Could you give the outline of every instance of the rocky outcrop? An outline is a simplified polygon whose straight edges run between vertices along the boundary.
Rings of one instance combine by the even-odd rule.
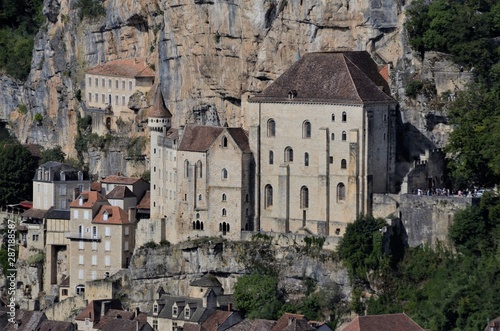
[[[205,123],[235,126],[246,125],[245,111],[241,106],[242,96],[260,91],[283,72],[303,53],[317,51],[352,50],[368,50],[380,64],[391,63],[390,76],[394,95],[401,103],[402,124],[409,123],[421,145],[411,146],[408,157],[421,154],[426,147],[441,147],[446,141],[449,130],[443,108],[437,100],[450,90],[459,89],[468,78],[466,74],[457,75],[459,68],[454,67],[449,58],[439,54],[421,59],[408,48],[404,31],[405,3],[389,0],[364,0],[356,2],[345,0],[212,0],[208,1],[188,0],[103,0],[106,16],[81,20],[78,12],[75,8],[76,0],[44,0],[44,12],[47,22],[37,36],[33,53],[32,69],[27,82],[21,87],[4,77],[0,82],[5,91],[0,98],[0,115],[13,121],[13,129],[21,141],[37,143],[47,146],[60,145],[69,156],[76,155],[72,143],[76,135],[76,114],[81,111],[79,100],[82,96],[84,71],[100,63],[120,58],[142,57],[157,70],[159,84],[172,115],[174,127],[188,123]],[[423,95],[411,100],[405,96],[405,86],[414,79],[427,81],[436,88],[437,98]],[[21,102],[28,106],[31,116],[10,118],[11,114]],[[32,125],[34,113],[43,113],[44,119],[42,126]],[[212,112],[208,121],[199,109],[208,109]],[[143,102],[132,102],[132,108],[144,107]],[[126,166],[115,170],[127,174]],[[100,169],[107,174],[112,169]]]
[[[126,300],[133,306],[138,305],[145,309],[150,305],[156,291],[161,285],[166,292],[176,295],[187,295],[189,283],[208,272],[213,273],[221,281],[226,293],[233,293],[234,285],[239,276],[249,272],[249,268],[256,264],[272,267],[279,271],[280,282],[279,286],[289,299],[297,299],[304,296],[306,286],[305,279],[314,280],[319,288],[337,284],[346,296],[350,291],[349,279],[346,269],[334,257],[332,251],[306,250],[291,246],[287,248],[280,247],[269,243],[255,242],[228,242],[221,239],[209,238],[202,240],[187,242],[171,247],[162,247],[154,249],[143,248],[136,250],[128,272],[120,274],[113,277],[122,281],[122,293],[127,296]]]

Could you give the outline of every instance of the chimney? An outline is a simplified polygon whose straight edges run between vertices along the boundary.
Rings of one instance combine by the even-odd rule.
[[[134,224],[136,219],[136,209],[135,207],[131,207],[130,209],[129,207],[128,214],[128,219],[130,223]]]

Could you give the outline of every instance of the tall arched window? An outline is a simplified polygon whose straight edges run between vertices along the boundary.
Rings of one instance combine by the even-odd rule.
[[[335,134],[333,133],[331,133],[331,140],[333,141],[335,138]]]
[[[331,114],[331,120],[332,122],[335,121],[335,114]]]
[[[345,111],[342,113],[342,122],[346,122],[347,118],[347,115]]]
[[[308,189],[306,186],[302,186],[300,192],[300,208],[308,208],[309,206],[309,194]]]
[[[306,152],[304,155],[304,164],[305,166],[309,166],[309,154]]]
[[[272,164],[274,163],[274,154],[272,150],[270,151],[269,152],[269,164],[273,165]]]
[[[265,208],[271,207],[273,204],[273,189],[271,185],[269,184],[268,183],[265,187],[265,198],[264,200],[265,204]]]
[[[268,137],[275,137],[276,133],[276,124],[274,120],[273,119],[269,119],[267,123],[267,133]]]
[[[203,174],[203,169],[201,168],[203,168],[201,160],[200,159],[197,163],[198,172],[199,174],[199,178],[202,178]]]
[[[228,171],[224,168],[223,170],[222,168],[221,176],[223,180],[224,180],[228,178]]]
[[[222,216],[227,216],[227,212],[225,208],[223,208],[222,211]]]
[[[339,183],[337,186],[337,201],[344,201],[345,199],[345,193],[346,195],[345,189],[345,185],[343,183]]]
[[[293,149],[290,147],[286,147],[284,152],[284,156],[285,162],[293,162]]]
[[[226,148],[228,146],[228,142],[227,137],[223,136],[222,141],[222,147]]]
[[[347,167],[347,163],[346,159],[342,159],[341,162],[341,169],[346,169]]]
[[[227,197],[225,193],[223,193],[222,196],[222,201],[226,201],[227,199]]]
[[[304,121],[302,127],[302,131],[303,138],[310,138],[311,136],[311,123],[308,121]]]
[[[346,131],[342,131],[342,141],[346,141],[347,140],[347,136]]]
[[[189,161],[187,160],[185,160],[184,165],[184,171],[186,179],[188,176],[189,178]]]

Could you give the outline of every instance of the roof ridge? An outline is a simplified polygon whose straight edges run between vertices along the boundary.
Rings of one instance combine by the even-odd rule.
[[[345,66],[348,73],[349,73],[349,77],[357,95],[359,100],[363,101],[363,100],[359,92],[358,87],[354,80],[350,69],[347,63],[347,61],[348,59],[350,63],[360,71],[363,71],[356,65],[355,65],[351,59],[347,57],[345,53],[340,53],[342,54],[343,62]],[[368,79],[371,81],[372,81],[369,77]]]

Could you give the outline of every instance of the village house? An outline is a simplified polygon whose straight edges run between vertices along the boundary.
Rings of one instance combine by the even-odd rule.
[[[111,206],[106,198],[96,191],[85,191],[70,205],[70,232],[65,236],[71,240],[70,249],[70,262],[69,295],[79,295],[85,293],[85,283],[89,281],[106,278],[128,266],[134,248],[135,222],[123,209],[117,206]]]
[[[85,101],[86,113],[92,116],[92,131],[101,134],[117,130],[119,121],[134,121],[137,109],[135,111],[129,108],[129,100],[135,94],[146,94],[150,90],[154,83],[155,77],[155,72],[145,63],[144,59],[132,58],[130,59],[121,59],[104,63],[95,67],[88,69],[85,74],[85,90],[83,97]]]
[[[362,316],[358,316],[347,325],[340,330],[342,331],[399,331],[403,330],[406,331],[426,331],[404,313],[398,313],[396,314],[370,315]]]

